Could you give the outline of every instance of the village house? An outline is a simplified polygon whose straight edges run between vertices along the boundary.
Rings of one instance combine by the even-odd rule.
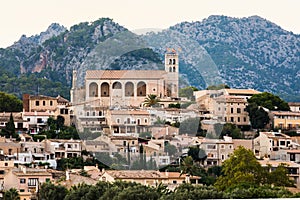
[[[60,96],[56,97],[52,97],[41,95],[34,95],[24,94],[23,97],[23,109],[24,113],[47,113],[52,117],[57,118],[57,116],[62,116],[64,119],[64,124],[68,127],[71,123],[69,105],[69,101],[66,99]]]
[[[185,174],[182,174],[182,175],[178,172],[162,172],[154,170],[103,170],[99,178],[100,181],[114,182],[119,180],[120,181],[134,182],[149,186],[156,186],[156,185],[161,183],[167,186],[168,186],[169,189],[173,189],[177,186],[184,183],[191,183],[198,184],[200,179],[200,177],[196,176],[189,176]]]
[[[11,114],[12,115],[14,122],[15,127],[15,131],[18,133],[22,133],[27,130],[28,130],[28,124],[27,120],[24,120],[23,117],[22,112],[2,112],[4,113],[0,113],[0,130],[5,128],[10,119]]]
[[[273,127],[282,130],[298,130],[300,127],[300,112],[282,111],[270,111],[270,120],[272,124],[271,127]]]
[[[292,141],[291,137],[287,135],[280,132],[260,132],[258,137],[254,139],[254,151],[256,156],[261,157],[268,157],[270,158],[272,153],[275,151],[278,151],[282,149],[289,149],[292,143]]]
[[[51,159],[52,158],[54,154],[54,158],[56,159],[65,158],[75,157],[79,157],[81,156],[82,148],[82,142],[81,140],[77,140],[69,139],[71,140],[57,139],[46,139],[45,142],[45,151],[46,151],[51,154],[50,155]]]
[[[7,190],[11,188],[16,188],[19,193],[20,197],[20,199],[25,200],[30,200],[37,199],[37,193],[39,189],[40,184],[47,182],[51,182],[52,180],[52,174],[50,173],[45,169],[28,168],[24,166],[20,166],[19,168],[12,168],[5,174],[3,178],[4,182],[3,187],[4,185],[4,190]]]
[[[232,138],[227,136],[224,136],[224,139],[213,139],[203,138],[200,145],[199,144],[199,148],[204,150],[205,151],[205,155],[199,155],[200,157],[205,158],[206,155],[207,157],[205,160],[205,165],[209,166],[212,165],[222,165],[223,162],[230,157],[230,156],[233,152],[234,151]]]
[[[149,126],[151,125],[150,114],[145,110],[139,110],[133,109],[135,110],[110,110],[108,116],[108,124],[109,126],[111,131],[110,135],[117,136],[133,136],[138,137],[140,133],[150,132],[149,131]]]

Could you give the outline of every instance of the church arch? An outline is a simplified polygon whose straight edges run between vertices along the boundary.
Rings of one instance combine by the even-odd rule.
[[[105,82],[101,84],[101,97],[109,97],[109,84],[106,82]]]
[[[89,97],[98,97],[98,84],[94,82],[92,82],[91,84],[90,82],[89,89]]]
[[[122,89],[122,84],[119,82],[117,81],[113,83],[112,88],[113,89]]]
[[[126,82],[125,87],[125,96],[129,97],[130,96],[134,96],[134,84],[131,82]]]
[[[137,88],[137,96],[146,96],[146,83],[142,81],[140,81],[139,83],[138,81]]]

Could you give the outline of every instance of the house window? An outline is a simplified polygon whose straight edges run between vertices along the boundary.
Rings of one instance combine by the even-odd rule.
[[[53,106],[53,101],[50,101],[50,106]]]
[[[37,118],[37,123],[43,123],[43,122],[42,118]]]
[[[45,100],[44,102],[43,100],[43,106],[47,105],[46,104]]]
[[[118,117],[117,119],[117,123],[119,124],[120,123],[120,119]]]
[[[30,118],[27,118],[27,121],[30,122]]]
[[[221,145],[221,149],[225,149],[225,145]]]
[[[280,141],[280,146],[285,146],[285,141]]]
[[[35,104],[37,106],[39,106],[39,101],[36,101]]]
[[[212,144],[207,144],[207,149],[216,149],[216,145]]]
[[[234,117],[231,117],[231,122],[234,122]]]
[[[123,141],[123,146],[126,146],[126,141]]]
[[[148,123],[148,119],[146,117],[144,120],[144,123]]]
[[[237,113],[241,113],[241,108],[237,108]]]
[[[222,153],[221,158],[223,161],[225,158],[225,157]]]
[[[38,179],[36,178],[29,178],[28,182],[28,186],[37,186],[38,182]]]
[[[7,167],[8,165],[9,164],[5,162],[5,166]]]
[[[177,184],[177,181],[175,180],[173,180],[173,184]]]
[[[231,113],[233,113],[233,108],[231,108]]]
[[[238,117],[238,122],[240,122],[240,117]]]
[[[25,184],[26,183],[26,179],[22,178],[20,180],[20,184]]]

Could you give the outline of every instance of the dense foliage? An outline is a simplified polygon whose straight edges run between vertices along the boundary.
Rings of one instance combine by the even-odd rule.
[[[1,129],[0,135],[5,137],[8,138],[12,137],[13,138],[19,139],[19,135],[16,133],[15,129],[14,120],[12,114],[10,114],[10,118],[8,122],[6,123],[5,128]]]
[[[108,199],[113,200],[171,200],[194,199],[224,199],[233,198],[237,199],[246,198],[288,198],[297,197],[298,194],[293,194],[284,188],[267,186],[261,186],[245,188],[234,188],[231,192],[221,191],[212,186],[207,186],[186,184],[182,184],[173,191],[169,189],[161,183],[156,186],[146,186],[133,182],[122,182],[118,181],[113,183],[103,182],[99,181],[96,185],[88,185],[83,183],[66,190],[62,185],[54,185],[50,183],[44,183],[41,187],[39,194],[39,199],[46,200],[60,199],[61,200],[96,200],[94,199],[104,200]]]
[[[249,100],[248,98],[248,104],[246,108],[246,110],[249,114],[250,120],[252,127],[256,129],[260,129],[264,128],[268,124],[270,119],[268,114],[266,110],[264,109],[272,110],[289,111],[290,109],[288,103],[281,99],[280,97],[267,92],[263,92],[263,93],[253,95]]]
[[[23,107],[22,101],[15,96],[16,95],[9,94],[2,92],[0,92],[0,112],[21,112]]]
[[[276,110],[285,111],[289,111],[290,109],[288,103],[281,99],[280,97],[267,92],[263,92],[259,94],[254,94],[248,101],[249,104],[256,104],[257,106],[261,106],[268,109],[273,111]]]
[[[288,186],[293,186],[293,183],[289,179],[287,175],[287,169],[282,166],[277,167],[274,171],[270,172],[270,168],[266,168],[262,167],[255,157],[252,151],[241,146],[237,149],[236,149],[229,159],[225,160],[222,166],[222,174],[217,180],[215,185],[219,190],[223,190],[231,191],[235,189],[240,187],[245,188],[254,187],[258,187],[262,185]]]

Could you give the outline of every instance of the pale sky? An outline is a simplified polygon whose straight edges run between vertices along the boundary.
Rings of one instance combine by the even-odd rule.
[[[11,45],[20,38],[22,34],[29,36],[38,34],[43,31],[45,31],[50,24],[56,22],[68,28],[73,25],[83,22],[91,22],[103,17],[107,17],[111,18],[116,22],[130,30],[138,29],[153,28],[163,29],[184,21],[200,21],[212,15],[224,15],[234,17],[245,17],[257,15],[272,21],[286,30],[291,31],[300,35],[300,11],[300,0],[8,0],[6,1],[2,0],[0,10],[0,47],[4,48]]]

